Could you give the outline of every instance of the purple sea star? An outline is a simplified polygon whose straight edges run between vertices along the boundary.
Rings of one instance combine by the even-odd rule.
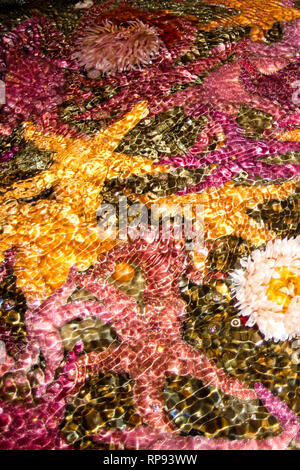
[[[243,171],[246,171],[250,177],[258,176],[262,178],[271,180],[275,179],[288,178],[297,175],[300,170],[300,164],[286,164],[278,165],[264,163],[261,159],[270,155],[279,154],[300,150],[300,143],[296,142],[282,142],[271,140],[263,140],[248,139],[243,135],[243,131],[236,123],[233,119],[222,113],[215,111],[208,111],[211,119],[213,131],[218,126],[222,128],[225,136],[225,144],[220,146],[217,150],[205,153],[203,151],[203,134],[201,133],[197,141],[187,154],[180,156],[176,156],[162,159],[158,164],[170,164],[177,167],[184,166],[182,167],[200,168],[206,165],[218,165],[203,182],[179,192],[185,194],[195,192],[199,192],[211,186],[220,186],[234,177]],[[195,106],[194,109],[190,105],[189,114],[198,115],[206,111],[204,107]]]
[[[58,112],[58,107],[64,101],[68,91],[65,82],[65,75],[67,70],[76,72],[76,65],[70,58],[69,47],[64,37],[45,16],[35,16],[24,21],[10,32],[4,32],[1,41],[0,72],[5,83],[5,102],[1,109],[0,116],[0,136],[10,135],[14,128],[21,122],[28,119],[34,120],[45,130],[62,134],[75,135],[76,131],[61,121]],[[43,53],[46,47],[47,53]]]

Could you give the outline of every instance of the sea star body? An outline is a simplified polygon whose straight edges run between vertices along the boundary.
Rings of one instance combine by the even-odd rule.
[[[262,6],[261,0],[205,0],[206,3],[225,6],[240,12],[240,13],[227,18],[220,19],[201,26],[201,29],[208,31],[218,28],[226,28],[239,25],[252,27],[250,33],[252,41],[265,41],[265,36],[268,30],[272,28],[273,24],[280,21],[291,21],[300,18],[300,11],[290,7],[284,6],[282,1],[276,0],[271,0],[263,9]]]
[[[131,157],[113,152],[123,136],[139,122],[147,113],[147,103],[140,103],[128,114],[122,120],[86,139],[75,139],[59,136],[48,136],[36,131],[33,125],[27,124],[25,132],[26,139],[33,140],[39,148],[55,152],[53,166],[29,180],[15,184],[1,198],[1,222],[3,229],[0,241],[0,251],[2,255],[9,248],[14,246],[18,248],[16,257],[15,272],[17,276],[17,284],[31,301],[46,297],[65,282],[71,265],[76,263],[79,269],[87,269],[97,258],[98,254],[113,246],[114,240],[99,240],[96,213],[97,209],[102,200],[101,189],[106,179],[121,174],[126,177],[131,173],[141,173],[159,171],[168,168],[155,167],[151,161],[141,157]],[[53,187],[54,198],[39,200],[32,205],[32,198]]]
[[[300,151],[300,146],[296,139],[281,138],[287,142],[279,142],[273,139],[269,140],[264,139],[258,140],[246,138],[243,134],[243,130],[237,125],[233,119],[222,113],[210,111],[213,129],[219,128],[223,130],[224,137],[221,143],[216,150],[210,152],[204,153],[203,142],[203,133],[200,133],[198,140],[186,155],[170,157],[160,160],[159,164],[169,164],[180,167],[200,168],[209,165],[215,165],[211,174],[202,182],[197,185],[189,187],[182,191],[182,194],[197,192],[213,186],[219,186],[225,183],[243,171],[247,172],[249,177],[253,177],[258,176],[262,178],[271,180],[291,177],[299,174],[300,168],[300,164],[284,164],[280,165],[264,163],[261,159],[270,155],[282,154],[294,151]],[[197,111],[197,106],[191,106],[190,111],[193,115],[197,115],[205,111]]]
[[[241,74],[241,79],[244,87],[251,93],[259,94],[263,98],[278,102],[283,110],[288,113],[297,110],[298,106],[294,99],[293,100],[295,90],[293,88],[292,84],[297,82],[300,77],[300,59],[288,65],[277,72],[270,74],[266,74],[260,73],[248,63],[244,62],[244,68]]]
[[[247,213],[247,209],[253,209],[259,205],[272,199],[279,200],[285,199],[295,191],[297,182],[297,178],[279,185],[255,186],[237,186],[232,182],[225,183],[222,187],[218,188],[213,187],[201,193],[192,193],[180,195],[176,194],[164,197],[156,198],[150,197],[146,195],[141,196],[131,195],[130,197],[136,198],[141,202],[149,207],[153,205],[157,206],[162,214],[168,214],[174,217],[177,214],[181,214],[185,205],[192,205],[194,208],[199,206],[203,229],[205,238],[213,240],[226,235],[234,235],[248,240],[257,245],[261,244],[276,237],[276,234],[249,217]]]

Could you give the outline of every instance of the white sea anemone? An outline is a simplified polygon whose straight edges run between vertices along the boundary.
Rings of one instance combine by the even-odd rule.
[[[254,250],[249,257],[241,260],[242,269],[235,270],[231,275],[233,282],[233,291],[236,297],[240,315],[249,317],[246,326],[252,326],[256,323],[259,329],[264,335],[266,340],[283,341],[300,335],[300,236],[288,239],[278,239],[268,242],[264,250]]]

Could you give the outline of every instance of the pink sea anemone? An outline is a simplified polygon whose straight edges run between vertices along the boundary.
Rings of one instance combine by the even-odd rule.
[[[139,68],[142,66],[150,64],[152,60],[156,58],[164,47],[163,43],[159,36],[158,31],[153,27],[144,23],[138,19],[127,22],[126,26],[113,24],[110,20],[106,20],[100,25],[96,25],[88,31],[86,35],[79,40],[77,46],[78,50],[74,54],[74,58],[77,59],[79,64],[89,71],[90,78],[96,78],[100,72],[107,75]]]
[[[283,341],[300,335],[300,235],[296,238],[284,239],[278,239],[268,242],[264,250],[254,250],[249,257],[241,260],[242,269],[235,270],[231,275],[234,285],[234,290],[241,315],[250,317],[246,325],[252,326],[256,323],[259,329],[264,335],[266,340]]]
[[[88,70],[90,78],[97,78],[100,74],[109,75],[114,75],[118,73],[142,69],[153,62],[154,64],[171,61],[184,54],[189,50],[196,39],[197,33],[196,19],[181,17],[167,10],[157,10],[150,12],[133,8],[126,4],[114,9],[109,9],[110,1],[102,4],[91,7],[79,22],[72,35],[71,42],[73,46],[73,58]]]

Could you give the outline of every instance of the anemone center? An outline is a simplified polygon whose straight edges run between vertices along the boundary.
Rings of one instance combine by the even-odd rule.
[[[268,299],[274,302],[283,307],[282,311],[285,313],[286,312],[291,301],[295,296],[300,295],[300,277],[296,273],[292,271],[287,267],[283,266],[285,267],[276,268],[272,278],[268,284],[267,295]]]

